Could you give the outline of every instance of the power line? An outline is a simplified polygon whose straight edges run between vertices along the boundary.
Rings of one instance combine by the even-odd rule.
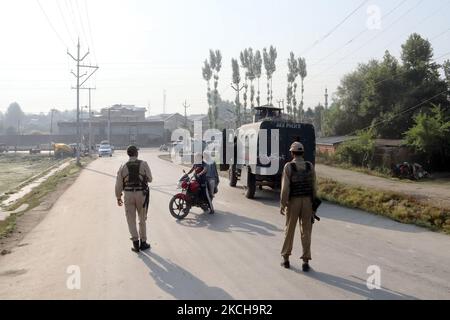
[[[41,4],[39,0],[36,0],[41,10],[41,11],[45,17],[49,25],[53,31],[65,48],[68,48],[67,44],[65,42],[61,36],[57,31],[53,25],[49,17]]]
[[[80,35],[80,31],[78,27],[78,25],[76,21],[75,14],[72,4],[73,3],[69,0],[65,0],[65,4],[68,10],[71,15],[72,24],[76,33],[76,34],[79,39]]]
[[[361,36],[370,30],[367,28],[365,28],[361,31],[355,36],[348,41],[343,45],[337,49],[333,51],[328,55],[312,65],[313,66],[318,65],[325,60],[332,56],[346,47],[351,44]],[[406,2],[408,0],[402,0],[399,4],[392,9],[385,15],[383,16],[382,20],[384,20],[390,15],[394,12]]]
[[[372,128],[376,127],[386,122],[389,122],[395,119],[404,114],[414,110],[420,107],[426,103],[440,96],[445,94],[445,95],[449,94],[447,90],[444,91],[439,93],[430,98],[427,99],[412,107],[406,109],[396,114],[392,117],[389,119],[381,120],[377,122],[376,122],[369,126],[359,130],[356,130],[346,135],[346,136],[350,136],[355,134],[359,131],[363,131]]]
[[[57,6],[63,21],[67,32],[70,39],[73,45],[76,45],[76,43],[73,37],[72,38],[72,34],[69,29],[68,25],[66,21],[66,19],[61,7],[60,2],[59,0],[55,0],[57,4]]]
[[[326,70],[324,70],[311,78],[309,79],[313,79],[320,75],[324,72],[334,68],[339,65],[340,61],[341,62],[350,56],[354,55],[357,52],[365,47],[383,34],[404,18],[422,3],[425,1],[423,0],[419,0],[414,6],[409,9],[392,23],[386,28],[381,32],[370,39],[361,46],[356,49],[349,54],[340,59],[336,64]]]
[[[313,43],[311,46],[301,53],[301,56],[305,55],[308,52],[318,45],[320,43],[327,39],[330,36],[349,19],[370,0],[364,0],[361,4],[348,15],[340,22],[327,33],[320,39]]]
[[[415,29],[416,28],[431,18],[437,14],[442,12],[442,9],[446,6],[450,4],[450,1],[448,1],[445,3],[432,13],[423,19],[419,22],[414,25]],[[385,46],[387,48],[400,38],[404,36],[405,35],[410,33],[410,31],[404,33],[399,36],[395,38],[391,41]]]
[[[83,36],[85,40],[85,44],[89,47],[89,40],[87,36],[85,31],[84,24],[81,14],[78,2],[79,1],[75,0],[77,16],[80,23],[81,28]]]
[[[87,18],[89,34],[92,46],[94,59],[95,59],[96,64],[98,64],[94,42],[92,30],[90,21],[90,17],[88,7],[87,0],[84,1],[85,6],[85,10]]]

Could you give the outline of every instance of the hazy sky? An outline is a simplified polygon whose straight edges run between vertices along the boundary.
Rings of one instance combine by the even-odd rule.
[[[392,0],[368,1],[331,34],[328,33],[365,1],[359,0],[319,0],[315,1],[297,0],[160,0],[13,0],[1,0],[0,5],[0,111],[5,111],[10,102],[17,101],[25,112],[47,111],[52,108],[75,109],[74,77],[69,73],[75,67],[65,51],[75,52],[74,41],[80,36],[84,51],[90,46],[91,53],[86,62],[100,65],[100,70],[90,85],[98,87],[93,96],[93,106],[97,109],[118,103],[151,106],[151,114],[162,113],[163,91],[167,89],[167,112],[183,112],[182,103],[186,99],[191,106],[190,113],[203,113],[207,112],[206,85],[201,76],[201,68],[210,48],[221,50],[224,58],[219,90],[225,99],[235,99],[231,87],[231,57],[238,57],[241,50],[249,46],[259,50],[274,44],[278,50],[277,70],[274,80],[275,100],[285,97],[286,85],[287,59],[290,51],[306,58],[309,74],[305,84],[305,107],[314,106],[323,100],[325,86],[333,93],[342,75],[353,69],[358,62],[364,62],[372,57],[381,58],[386,48],[398,57],[401,45],[410,33],[418,32],[432,41],[436,58],[450,51],[450,39],[449,0]],[[87,92],[82,92],[82,104],[87,105]],[[381,13],[381,26],[377,24],[378,9]],[[261,85],[265,102],[265,80]],[[47,20],[46,16],[55,29],[55,33]]]

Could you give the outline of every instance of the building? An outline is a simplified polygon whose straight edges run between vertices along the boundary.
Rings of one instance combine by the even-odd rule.
[[[353,136],[335,136],[337,137],[333,137],[319,138],[316,141],[317,154],[322,154],[334,154],[339,146],[340,145],[345,142],[356,138]]]
[[[209,119],[208,115],[202,114],[194,114],[196,115],[192,115],[188,116],[188,118],[193,124],[197,122],[201,122],[203,131],[209,129]]]
[[[115,105],[109,108],[105,108],[101,110],[100,114],[93,116],[90,120],[84,117],[81,121],[81,134],[83,142],[87,145],[89,141],[89,131],[91,131],[92,144],[97,144],[104,140],[108,140],[114,145],[119,148],[125,147],[131,144],[137,144],[142,147],[146,147],[157,146],[163,143],[166,139],[163,121],[147,121],[145,118],[146,109],[128,105]],[[77,123],[72,121],[58,122],[58,134],[62,136],[72,137],[73,142],[77,142]],[[91,130],[89,130],[89,122],[91,125]]]
[[[193,128],[193,123],[189,118],[187,119],[182,115],[178,113],[174,113],[172,114],[162,114],[154,116],[147,117],[147,121],[153,122],[155,121],[159,121],[164,123],[164,128],[166,132],[170,132],[170,133],[177,129],[184,128],[189,128],[189,129]]]
[[[146,116],[147,108],[137,107],[133,105],[126,105],[118,104],[108,108],[103,108],[100,113],[97,117],[105,120],[109,120],[112,122],[143,122],[146,120]]]

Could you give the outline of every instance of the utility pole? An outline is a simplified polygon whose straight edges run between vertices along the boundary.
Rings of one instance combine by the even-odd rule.
[[[238,103],[237,109],[238,107],[238,114],[236,114],[236,128],[239,128],[241,125],[241,110],[240,97],[240,93],[246,86],[244,83],[240,88],[239,85],[234,86],[233,82],[231,85],[231,88],[235,91],[237,96],[236,101],[237,105]],[[246,123],[246,113],[244,116],[244,123]]]
[[[80,58],[80,50],[81,52],[80,44],[80,40],[78,39],[77,49],[77,53],[76,58],[69,52],[66,53],[76,62],[76,66],[77,70],[76,73],[71,72],[75,77],[77,82],[76,89],[75,87],[77,98],[77,141],[77,155],[76,153],[77,161],[77,165],[81,165],[80,158],[81,154],[81,141],[80,118],[80,89],[94,73],[98,70],[98,66],[83,65],[81,64],[84,60],[89,54],[89,50],[84,56]],[[87,73],[80,75],[80,68],[89,68],[93,70],[89,75]],[[85,77],[87,76],[85,80],[80,83],[81,78]]]
[[[328,100],[329,96],[328,94],[328,90],[326,87],[325,92],[325,110],[329,109],[328,108]]]
[[[190,105],[188,105],[186,99],[183,105],[185,112],[185,128],[188,129],[188,124],[187,109],[190,108]]]
[[[90,87],[86,88],[80,88],[80,90],[88,90],[88,97],[89,103],[88,107],[89,111],[89,119],[88,117],[89,125],[89,130],[88,134],[89,136],[88,141],[89,155],[93,154],[92,153],[92,109],[91,92],[92,90],[96,90],[96,88],[94,87]]]
[[[50,133],[50,146],[49,150],[50,156],[52,151],[53,137],[53,126],[54,112],[57,110],[53,109],[51,111],[51,116]]]

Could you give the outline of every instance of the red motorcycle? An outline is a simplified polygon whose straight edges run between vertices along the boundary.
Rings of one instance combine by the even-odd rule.
[[[195,173],[193,177],[191,177],[186,173],[180,180],[178,184],[178,188],[182,190],[182,192],[174,196],[171,200],[169,204],[169,209],[172,216],[177,219],[180,220],[184,219],[190,212],[193,207],[197,207],[201,208],[204,212],[211,211],[209,202],[202,194],[202,190],[200,184],[197,180]]]

